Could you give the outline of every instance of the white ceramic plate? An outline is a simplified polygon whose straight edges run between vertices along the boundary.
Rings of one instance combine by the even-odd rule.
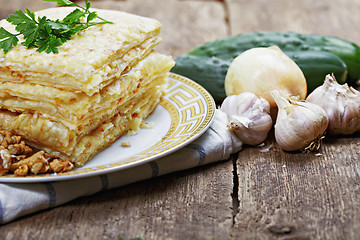
[[[126,136],[121,138],[96,156],[82,167],[76,168],[68,172],[59,174],[43,174],[20,177],[9,175],[0,176],[0,182],[8,182],[27,183],[36,182],[59,181],[93,176],[121,170],[149,162],[169,154],[185,146],[197,138],[205,132],[209,126],[214,116],[215,108],[215,104],[213,99],[209,93],[202,87],[189,79],[176,74],[170,73],[168,87],[163,98],[152,114],[145,121],[153,124],[153,128],[149,129],[141,129],[138,134],[131,136]],[[131,147],[125,147],[121,146],[122,141],[130,143]]]

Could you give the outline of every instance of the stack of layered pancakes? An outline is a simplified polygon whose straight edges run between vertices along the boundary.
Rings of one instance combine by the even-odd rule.
[[[1,50],[0,55],[0,127],[21,136],[27,140],[29,144],[47,152],[71,159],[77,166],[81,166],[99,152],[127,133],[136,133],[142,125],[144,120],[154,109],[159,102],[166,84],[168,73],[175,62],[169,57],[158,53],[153,49],[160,41],[159,34],[161,25],[158,21],[122,12],[95,9],[99,16],[114,23],[93,26],[76,35],[59,48],[59,54],[40,53],[19,44],[5,55]],[[51,19],[62,19],[75,8],[53,8],[40,11],[35,14],[41,16],[45,15]],[[3,19],[0,26],[10,31],[14,31],[14,27]]]

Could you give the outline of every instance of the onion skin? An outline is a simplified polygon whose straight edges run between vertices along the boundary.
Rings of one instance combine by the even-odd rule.
[[[303,73],[296,63],[284,53],[276,46],[266,48],[253,48],[244,52],[234,59],[228,70],[225,80],[225,90],[227,96],[239,94],[243,92],[252,92],[257,96],[263,98],[269,102],[271,108],[276,108],[276,104],[270,93],[273,90],[277,90],[281,92],[283,96],[299,96],[299,100],[305,100],[307,93],[307,87],[306,80]]]

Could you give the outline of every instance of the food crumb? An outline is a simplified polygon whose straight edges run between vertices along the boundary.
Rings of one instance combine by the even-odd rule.
[[[124,147],[131,147],[131,143],[129,142],[121,142],[121,146]]]
[[[264,144],[261,146],[260,145],[258,146],[262,149],[258,150],[262,153],[265,153],[270,151],[272,148],[272,144],[271,144],[267,146]]]
[[[141,126],[140,124],[140,128],[146,129],[150,129],[154,127],[154,123],[152,122],[148,122],[150,123],[142,121]]]

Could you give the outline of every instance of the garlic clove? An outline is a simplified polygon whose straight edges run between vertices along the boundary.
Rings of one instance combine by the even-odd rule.
[[[278,107],[278,113],[275,126],[275,137],[276,141],[281,148],[287,151],[293,151],[305,149],[315,150],[319,148],[320,141],[328,125],[328,120],[326,112],[320,107],[314,104],[294,98],[283,97],[278,90],[272,90],[271,94],[275,101]]]
[[[338,134],[347,135],[355,133],[360,131],[360,92],[346,84],[341,85],[338,83],[333,75],[327,75],[323,85],[317,88],[307,97],[307,101],[311,102],[323,108],[326,112],[329,119],[329,125],[327,131],[329,134],[338,135]]]
[[[270,105],[265,99],[257,97],[255,94],[249,92],[245,92],[238,95],[232,95],[225,98],[220,108],[220,110],[226,113],[229,117],[229,122],[228,126],[243,143],[251,145],[255,145],[259,144],[265,140],[269,132],[272,127],[272,120],[270,116]]]

